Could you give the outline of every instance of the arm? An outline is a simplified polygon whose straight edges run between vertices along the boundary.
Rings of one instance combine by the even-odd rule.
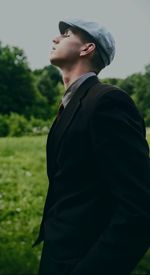
[[[133,269],[149,247],[150,245],[150,168],[149,151],[147,143],[144,136],[144,131],[141,118],[136,109],[129,100],[127,96],[118,91],[109,93],[101,98],[98,103],[91,120],[90,127],[91,138],[97,173],[100,178],[99,183],[104,182],[108,187],[116,203],[115,210],[108,226],[93,246],[76,266],[70,275],[89,275],[93,274],[106,275],[112,275],[129,274]]]

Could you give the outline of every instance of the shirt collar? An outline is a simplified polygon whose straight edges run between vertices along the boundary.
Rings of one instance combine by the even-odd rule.
[[[87,73],[82,75],[76,80],[72,83],[66,91],[63,97],[62,98],[62,102],[64,106],[65,108],[66,106],[69,102],[74,93],[86,79],[92,76],[93,76],[97,75],[93,72],[89,72]]]

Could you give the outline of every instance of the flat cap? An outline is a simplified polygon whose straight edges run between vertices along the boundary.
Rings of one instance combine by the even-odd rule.
[[[72,27],[77,28],[87,33],[92,38],[95,43],[97,49],[102,60],[104,64],[104,67],[110,64],[112,61],[114,57],[115,53],[115,42],[113,37],[111,33],[104,27],[98,24],[100,23],[91,21],[86,21],[79,19],[73,19],[69,20],[61,21],[59,23],[59,27],[60,33],[64,33],[67,28]]]

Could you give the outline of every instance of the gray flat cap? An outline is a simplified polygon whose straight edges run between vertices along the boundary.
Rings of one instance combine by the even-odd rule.
[[[109,65],[112,61],[114,57],[115,53],[115,42],[113,37],[110,32],[107,31],[105,27],[101,26],[96,22],[91,22],[78,19],[73,19],[69,20],[61,21],[59,23],[59,27],[60,33],[64,33],[67,28],[71,27],[78,28],[87,33],[91,36],[91,37],[95,43],[98,51],[105,66]]]

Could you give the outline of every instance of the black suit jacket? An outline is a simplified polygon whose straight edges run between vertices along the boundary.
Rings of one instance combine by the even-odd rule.
[[[49,133],[47,141],[47,173],[50,182],[39,237],[36,243],[44,239],[49,243],[51,257],[59,261],[79,260],[70,275],[115,274],[129,274],[149,247],[150,243],[150,170],[149,149],[145,137],[145,129],[144,122],[137,110],[131,98],[123,91],[116,87],[100,83],[96,76],[87,79],[76,92],[60,117],[59,121],[55,121]]]

